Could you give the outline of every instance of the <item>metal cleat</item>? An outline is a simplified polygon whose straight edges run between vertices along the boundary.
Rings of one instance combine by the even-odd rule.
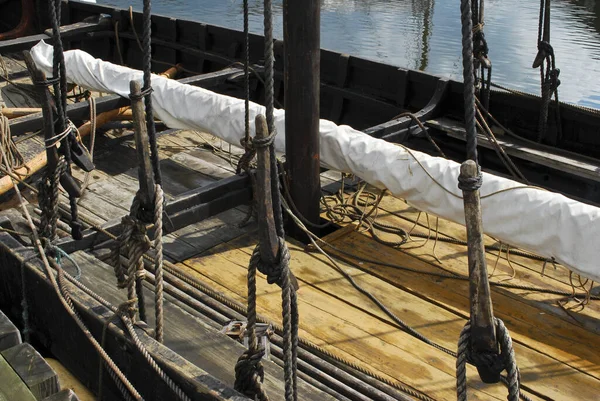
[[[220,332],[229,336],[239,341],[242,341],[245,347],[249,348],[249,339],[247,333],[247,322],[243,321],[232,321],[225,325]],[[257,338],[259,343],[259,348],[265,349],[265,358],[270,359],[270,338],[274,332],[272,324],[256,323],[255,329]]]

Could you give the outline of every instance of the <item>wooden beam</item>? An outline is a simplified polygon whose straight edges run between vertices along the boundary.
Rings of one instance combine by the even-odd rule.
[[[41,400],[58,392],[60,387],[57,374],[37,351],[29,343],[23,343],[6,350],[1,353],[4,358],[24,382],[37,400]]]
[[[286,167],[290,188],[290,195],[298,210],[308,221],[317,224],[320,220],[320,176],[319,139],[320,105],[320,0],[298,1],[284,0],[284,19],[285,87],[286,91],[285,98],[286,156],[287,160]],[[304,233],[293,224],[289,224],[287,232],[297,239],[306,240]]]

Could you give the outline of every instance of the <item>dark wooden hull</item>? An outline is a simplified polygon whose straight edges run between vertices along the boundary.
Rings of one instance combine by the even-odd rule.
[[[448,157],[457,161],[465,160],[465,141],[453,129],[461,124],[463,113],[463,84],[419,71],[405,69],[330,51],[321,50],[321,116],[340,124],[346,124],[375,136],[436,155],[435,150],[408,118],[393,119],[405,110],[415,113],[423,120],[436,119],[436,124],[426,124],[429,132]],[[561,130],[556,125],[554,105],[550,108],[549,130],[541,145],[502,136],[515,163],[532,184],[548,188],[591,203],[600,203],[600,126],[600,111],[564,104],[560,106]],[[152,20],[153,70],[159,72],[171,65],[182,64],[189,75],[218,71],[243,59],[243,32],[197,22],[155,15]],[[79,48],[105,60],[141,69],[142,57],[134,32],[142,32],[141,14],[133,13],[133,28],[127,10],[85,3],[63,2],[62,24],[71,24],[99,14],[111,15],[112,22],[107,28],[70,37],[68,48]],[[493,91],[490,101],[490,111],[499,122],[526,140],[536,141],[540,100],[537,96],[497,91]],[[483,142],[480,146],[480,161],[484,169],[509,176],[507,171],[492,146]],[[276,81],[275,90],[279,105],[283,104],[283,42],[276,40]],[[263,58],[263,38],[258,35],[250,35],[250,60],[258,65]],[[212,89],[222,93],[243,97],[242,83],[239,79],[229,81]],[[252,99],[261,103],[264,96],[263,86],[253,80]],[[0,43],[0,52],[20,49],[19,44]],[[114,28],[118,21],[118,40]]]

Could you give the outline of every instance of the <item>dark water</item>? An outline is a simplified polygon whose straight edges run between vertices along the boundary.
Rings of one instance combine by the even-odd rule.
[[[461,61],[459,0],[322,0],[321,47],[408,68],[418,69],[461,80]],[[555,51],[562,84],[559,89],[561,100],[593,107],[600,108],[600,0],[553,0],[551,8],[551,42]],[[539,14],[539,2],[534,0],[486,0],[485,5],[485,32],[490,50],[489,55],[493,63],[493,82],[534,93],[539,93],[539,71],[530,68],[537,51],[537,29]],[[153,13],[195,20],[242,30],[242,0],[153,0]],[[250,0],[251,31],[262,34],[262,0]],[[282,0],[274,0],[275,24],[275,37],[282,38]],[[136,9],[141,9],[142,0],[98,0],[98,2],[126,8],[131,4]]]

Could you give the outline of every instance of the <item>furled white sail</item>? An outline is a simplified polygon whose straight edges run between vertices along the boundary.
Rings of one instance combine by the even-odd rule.
[[[481,191],[484,229],[486,233],[504,242],[558,261],[583,276],[600,282],[600,252],[597,244],[600,237],[600,209],[568,198],[562,195],[522,185],[510,180],[484,173]],[[454,162],[415,151],[373,138],[347,126],[339,126],[327,120],[320,120],[320,147],[322,164],[334,170],[353,173],[378,188],[386,188],[395,196],[404,199],[416,208],[459,223],[464,224],[463,204],[457,182],[460,165]],[[152,76],[154,114],[170,128],[198,130],[209,132],[232,144],[239,144],[244,132],[244,101],[158,76]],[[64,52],[68,80],[81,86],[98,91],[112,93],[128,97],[130,80],[142,80],[142,72],[105,62],[79,50]],[[32,55],[38,66],[50,76],[52,69],[52,47],[42,41],[32,49]],[[278,134],[275,144],[278,151],[285,151],[284,110],[275,110],[275,124]],[[264,107],[251,102],[250,117],[252,122],[257,114],[264,114]]]

